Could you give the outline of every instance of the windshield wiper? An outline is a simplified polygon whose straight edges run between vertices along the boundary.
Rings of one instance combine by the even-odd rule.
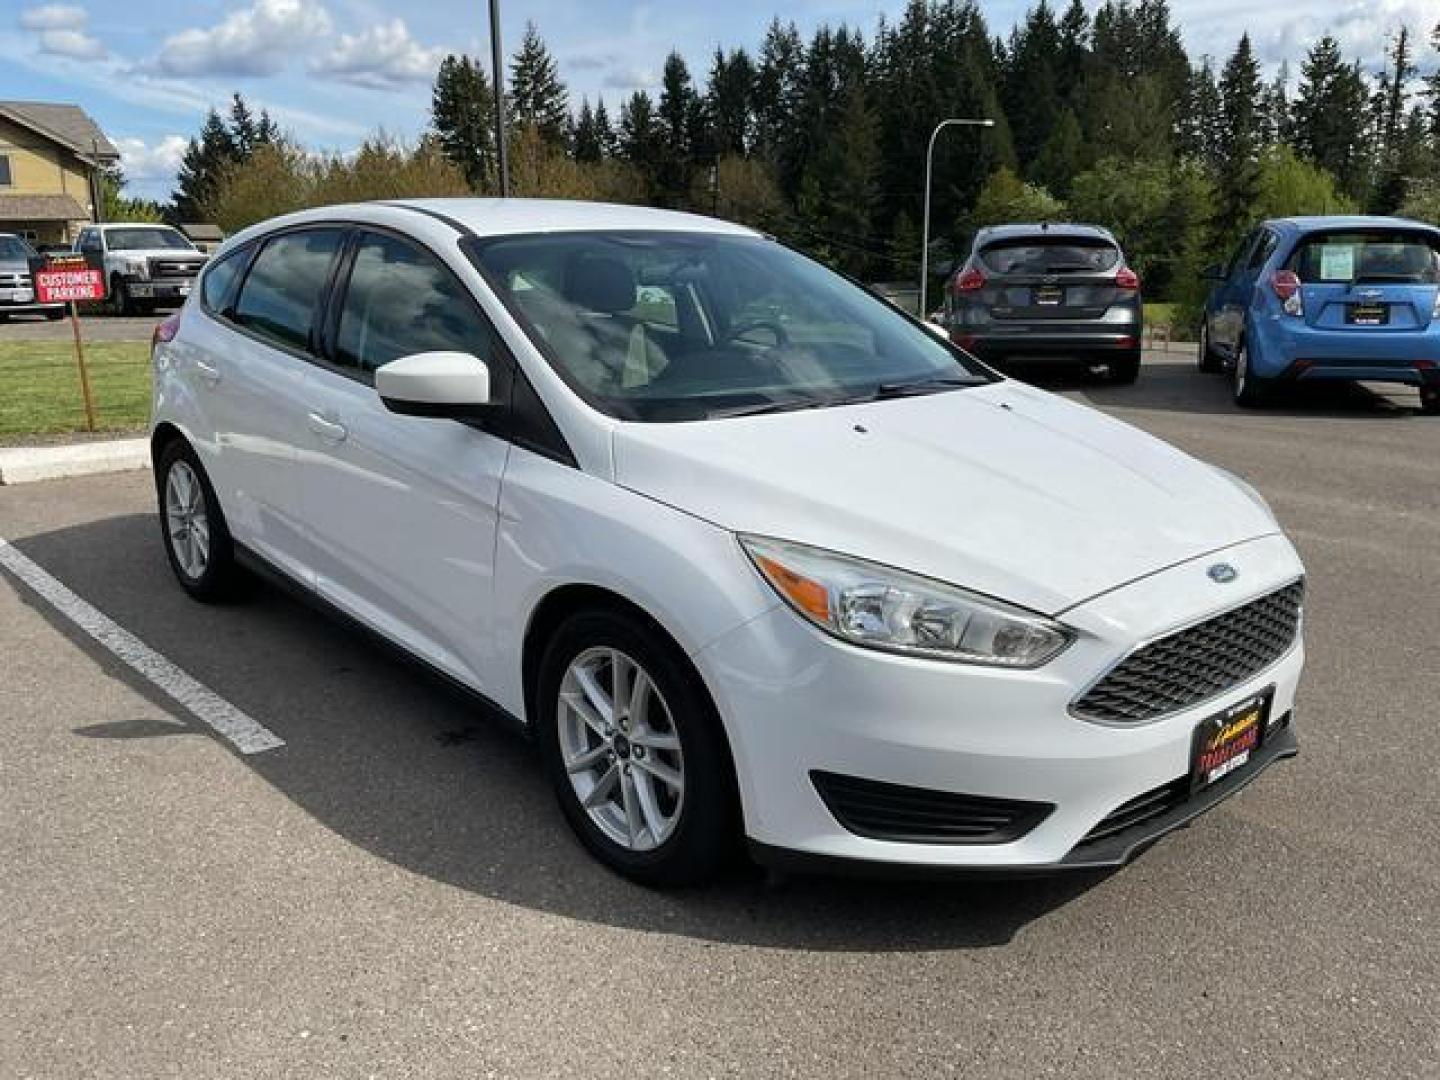
[[[838,398],[816,398],[790,399],[709,410],[706,414],[707,419],[743,417],[819,408],[871,400],[870,394],[862,397]]]
[[[941,392],[952,389],[972,387],[981,384],[982,380],[961,376],[937,376],[913,381],[882,383],[876,387],[872,400],[879,400]]]

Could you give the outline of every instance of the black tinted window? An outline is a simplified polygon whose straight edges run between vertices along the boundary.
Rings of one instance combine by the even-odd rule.
[[[980,259],[988,270],[996,274],[1045,274],[1075,272],[1103,272],[1114,268],[1120,260],[1120,250],[1113,244],[1099,239],[1026,237],[999,241],[985,246],[980,253]]]
[[[219,313],[225,312],[233,296],[237,278],[244,267],[249,248],[227,254],[221,261],[210,264],[206,269],[201,288],[203,305],[208,310]]]
[[[12,177],[10,160],[8,155],[0,155],[0,186],[12,186]]]
[[[1343,283],[1358,282],[1412,284],[1433,284],[1440,281],[1440,241],[1428,234],[1397,230],[1377,230],[1372,231],[1322,234],[1306,239],[1289,259],[1290,266],[1305,283]]]
[[[0,259],[16,261],[28,259],[35,253],[23,239],[12,236],[0,236]]]
[[[313,321],[342,235],[338,229],[318,229],[285,234],[269,241],[255,259],[235,306],[234,321],[281,343],[300,348],[309,348]]]
[[[341,313],[336,349],[338,362],[368,373],[398,357],[430,351],[466,352],[490,363],[496,354],[491,333],[472,298],[458,280],[433,256],[405,242],[385,235],[373,234],[364,238],[358,247]],[[498,365],[491,363],[492,375]]]

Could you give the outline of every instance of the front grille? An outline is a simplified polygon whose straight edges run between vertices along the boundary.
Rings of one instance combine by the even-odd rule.
[[[203,264],[201,261],[152,258],[150,262],[151,270],[151,276],[157,278],[193,278],[198,274]]]
[[[11,288],[27,288],[31,287],[31,277],[29,273],[7,273],[0,273],[0,287]]]
[[[1072,713],[1084,719],[1116,724],[1132,724],[1150,721],[1198,704],[1227,691],[1268,667],[1291,649],[1299,630],[1304,591],[1304,581],[1297,581],[1280,590],[1201,623],[1148,644],[1130,654],[1072,705]]]
[[[810,774],[817,791],[836,820],[851,833],[874,839],[909,842],[956,844],[989,844],[1010,842],[1028,833],[1055,809],[1052,804],[974,796],[917,788],[825,772],[815,771]]]

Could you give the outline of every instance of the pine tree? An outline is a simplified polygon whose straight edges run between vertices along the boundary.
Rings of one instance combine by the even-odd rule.
[[[737,156],[746,154],[752,145],[752,100],[754,92],[755,69],[748,55],[743,49],[733,50],[728,55],[718,47],[713,58],[704,105],[711,149],[717,157],[729,155]]]
[[[240,93],[236,92],[232,98],[229,127],[231,136],[236,149],[238,160],[244,161],[249,159],[259,141],[259,129],[255,117]]]
[[[1377,141],[1379,176],[1370,207],[1377,213],[1393,213],[1404,201],[1409,173],[1420,164],[1412,142],[1413,135],[1408,122],[1409,83],[1418,72],[1411,51],[1408,29],[1401,26],[1388,53],[1386,66],[1381,75],[1377,92]]]
[[[595,116],[587,99],[582,97],[582,105],[574,126],[571,142],[572,153],[576,161],[592,163],[601,161],[605,155],[605,150]]]
[[[667,56],[664,66],[657,115],[661,138],[659,158],[655,175],[661,197],[667,205],[680,207],[688,196],[700,118],[699,104],[686,63],[679,53],[673,51]]]
[[[480,63],[467,56],[447,55],[441,62],[432,92],[431,112],[433,129],[446,158],[464,173],[467,182],[477,192],[492,190],[495,172],[494,99],[492,85]]]
[[[1074,111],[1067,107],[1062,109],[1045,144],[1041,148],[1029,173],[1036,182],[1061,199],[1068,197],[1073,178],[1085,170],[1085,150],[1080,123]]]
[[[1060,30],[1046,0],[1040,0],[1012,33],[1008,48],[1002,101],[1011,129],[1016,154],[1024,174],[1030,175],[1031,167],[1049,138],[1051,127],[1059,113],[1061,99],[1056,61],[1061,47]]]
[[[770,23],[761,48],[754,87],[755,153],[772,164],[781,178],[782,191],[788,196],[793,196],[793,188],[786,185],[786,160],[792,157],[791,148],[795,137],[797,113],[804,71],[804,46],[794,22],[783,26],[776,18]]]
[[[1282,62],[1275,78],[1265,90],[1262,96],[1260,123],[1260,137],[1263,144],[1269,146],[1288,142],[1290,137],[1289,67],[1288,62]]]
[[[1301,79],[1292,111],[1293,143],[1302,156],[1334,175],[1344,192],[1355,198],[1363,195],[1367,187],[1367,171],[1365,130],[1368,96],[1365,81],[1358,64],[1346,64],[1335,37],[1326,34],[1312,47],[1301,67]]]
[[[636,91],[621,107],[617,135],[619,155],[636,169],[645,185],[647,200],[655,197],[655,177],[660,165],[662,141],[661,129],[652,100],[645,91]]]
[[[511,118],[517,126],[534,126],[548,144],[559,147],[564,145],[569,117],[569,93],[559,78],[557,63],[542,40],[534,23],[527,22],[521,45],[512,59],[510,83]]]
[[[1077,94],[1089,64],[1091,21],[1082,0],[1072,0],[1059,21],[1059,41],[1056,65],[1057,89],[1062,101],[1073,109],[1077,103]]]
[[[1176,152],[1182,160],[1195,162],[1217,175],[1222,165],[1220,150],[1222,142],[1221,133],[1223,126],[1221,98],[1211,61],[1207,55],[1193,71],[1176,127]]]
[[[1224,67],[1219,83],[1222,122],[1219,151],[1219,195],[1218,218],[1221,232],[1227,239],[1248,225],[1259,188],[1259,153],[1261,145],[1261,107],[1262,85],[1258,66],[1248,34],[1243,34],[1235,51]]]
[[[607,158],[617,156],[619,149],[617,136],[609,118],[608,112],[602,96],[597,101],[595,113],[595,124],[597,137],[601,147],[603,156]]]
[[[190,139],[177,174],[177,188],[172,200],[175,220],[185,222],[207,221],[211,215],[210,204],[218,180],[223,170],[238,160],[238,149],[230,130],[216,110],[212,108],[207,114],[198,137]]]

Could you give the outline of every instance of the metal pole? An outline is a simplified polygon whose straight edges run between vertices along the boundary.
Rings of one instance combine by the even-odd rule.
[[[937,138],[943,128],[953,125],[974,126],[989,128],[994,126],[994,119],[947,118],[938,123],[931,133],[927,147],[923,211],[921,269],[919,288],[919,318],[924,319],[928,318],[927,294],[928,290],[928,251],[931,205],[931,189],[933,165],[933,153]]]
[[[510,195],[510,182],[508,166],[507,127],[505,95],[505,80],[503,66],[503,52],[499,11],[499,0],[490,0],[489,6],[491,30],[492,61],[495,103],[495,117],[500,195],[504,198]]]

